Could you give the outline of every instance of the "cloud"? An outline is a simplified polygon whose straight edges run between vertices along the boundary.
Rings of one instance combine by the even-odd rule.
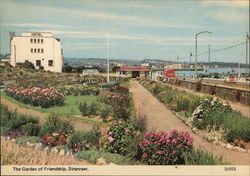
[[[3,1],[2,6],[7,8],[2,8],[9,10],[3,12],[7,15],[11,12],[21,13],[23,19],[27,19],[31,18],[31,13],[33,18],[41,18],[41,12],[45,18],[47,14],[48,15],[55,14],[71,14],[66,16],[73,19],[80,18],[93,18],[98,20],[102,20],[114,22],[118,22],[121,24],[136,26],[149,27],[173,28],[198,28],[201,27],[193,24],[189,24],[179,23],[175,21],[164,19],[161,17],[153,17],[149,15],[145,16],[133,15],[123,15],[121,14],[102,11],[92,11],[84,9],[78,10],[80,9],[75,9],[60,7],[61,8],[51,6],[41,5],[27,4],[21,3],[17,1]],[[142,6],[150,6],[148,5],[142,4]],[[129,4],[132,5],[131,1]],[[99,2],[103,3],[102,1]],[[12,15],[14,14],[9,14]]]
[[[243,22],[248,23],[249,16],[248,18],[248,16],[249,14],[243,12],[235,11],[219,10],[217,11],[209,12],[208,15],[213,18],[216,19],[223,20],[224,22],[224,20],[228,22],[236,21],[237,22]]]
[[[87,4],[103,8],[119,8],[119,9],[123,8],[128,9],[132,8],[141,9],[158,9],[156,10],[163,9],[168,9],[172,8],[168,6],[167,5],[162,3],[164,1],[155,1],[157,0],[151,1],[133,1],[129,0],[123,1],[116,1],[118,0],[112,1],[108,1],[108,4],[107,1],[99,0],[100,1],[95,0],[91,0],[86,2],[89,3]],[[82,2],[84,1],[73,1],[70,3],[77,3]]]
[[[204,5],[211,5],[222,6],[235,7],[233,8],[237,7],[241,7],[248,8],[249,6],[249,1],[247,0],[205,0],[201,1],[201,4]]]
[[[52,28],[60,28],[65,27],[65,25],[55,24],[39,23],[1,23],[1,26],[12,27],[37,27],[42,28],[40,27],[49,28],[47,27]]]
[[[61,35],[62,38],[75,39],[97,39],[106,40],[108,35],[111,41],[111,42],[115,42],[117,40],[124,40],[133,42],[137,42],[141,44],[152,45],[152,46],[171,45],[177,45],[175,44],[184,45],[194,45],[194,37],[186,37],[164,36],[160,35],[142,34],[130,34],[122,33],[124,34],[112,32],[108,34],[104,32],[100,32],[78,31],[69,31],[52,30],[44,32],[51,32],[55,34]],[[222,43],[230,43],[234,44],[236,42],[240,42],[245,39],[238,37],[223,37],[211,36],[211,34],[208,38],[208,36],[200,37],[199,40],[199,44],[202,45],[208,45],[208,42],[219,44]]]

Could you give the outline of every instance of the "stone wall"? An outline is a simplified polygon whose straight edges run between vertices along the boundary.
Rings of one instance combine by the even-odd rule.
[[[193,90],[199,92],[212,95],[215,95],[221,98],[232,101],[237,102],[239,102],[246,105],[250,105],[250,89],[236,88],[220,85],[211,84],[207,83],[203,83],[199,84],[198,83],[186,80],[171,79],[167,78],[160,77],[159,80],[172,85],[183,87],[187,89]],[[200,89],[198,88],[200,85]]]

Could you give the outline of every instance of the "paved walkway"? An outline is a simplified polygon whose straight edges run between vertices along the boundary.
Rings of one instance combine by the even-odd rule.
[[[52,114],[44,112],[42,112],[31,109],[29,109],[23,108],[13,103],[5,98],[1,96],[1,103],[7,106],[10,111],[14,111],[17,110],[17,112],[21,113],[21,114],[33,116],[38,117],[41,122],[43,122],[45,118]],[[59,117],[70,121],[76,130],[85,131],[89,131],[92,127],[93,125],[86,123],[83,122],[79,120],[65,117],[61,116]]]
[[[133,94],[133,96],[137,112],[141,111],[148,116],[148,130],[163,131],[169,132],[171,130],[175,129],[179,131],[188,131],[195,141],[193,146],[196,148],[200,148],[207,151],[211,152],[219,158],[222,157],[223,161],[229,162],[233,164],[242,165],[250,165],[250,154],[248,153],[241,152],[230,150],[220,146],[209,143],[200,136],[196,134],[191,131],[190,127],[186,126],[173,112],[169,110],[149,92],[135,80],[131,80],[131,86],[130,90]]]

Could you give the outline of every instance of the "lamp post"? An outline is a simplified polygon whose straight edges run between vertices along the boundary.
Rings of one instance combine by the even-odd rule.
[[[203,33],[213,33],[208,31],[203,31],[201,32],[200,32],[196,34],[195,35],[195,76],[197,79],[197,39],[198,35],[199,35]]]

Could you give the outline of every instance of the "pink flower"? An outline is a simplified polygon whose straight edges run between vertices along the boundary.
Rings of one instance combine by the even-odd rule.
[[[109,136],[108,138],[108,142],[111,143],[115,140],[112,136]]]
[[[147,153],[143,153],[142,157],[144,158],[148,157],[148,154]]]
[[[156,154],[163,154],[165,152],[161,151],[156,151]]]

